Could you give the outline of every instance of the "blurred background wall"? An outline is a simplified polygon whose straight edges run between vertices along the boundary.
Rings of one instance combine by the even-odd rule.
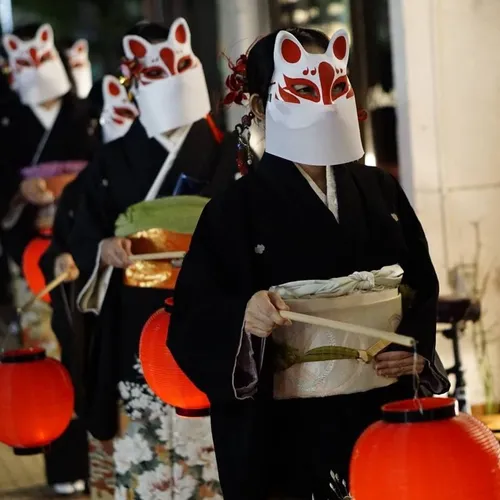
[[[433,259],[439,274],[443,294],[454,293],[454,285],[467,290],[475,287],[482,296],[486,349],[497,400],[500,380],[500,261],[500,156],[499,141],[500,117],[497,111],[500,107],[500,2],[496,0],[391,0],[391,11],[399,125],[399,143],[401,155],[401,173],[407,192],[413,194],[415,206],[428,235]],[[478,367],[472,344],[472,336],[469,331],[461,341],[472,403],[483,401],[483,373]],[[440,338],[440,352],[449,360],[449,346]]]

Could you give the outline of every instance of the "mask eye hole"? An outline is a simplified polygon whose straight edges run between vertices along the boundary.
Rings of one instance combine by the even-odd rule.
[[[166,77],[166,72],[161,67],[157,66],[152,66],[154,67],[145,68],[143,71],[143,75],[147,78],[152,80],[156,80],[161,79]]]
[[[123,118],[133,120],[135,117],[135,113],[131,110],[127,108],[114,108],[114,112],[119,116]]]
[[[53,59],[53,56],[51,52],[46,52],[46,53],[42,55],[40,59],[40,63],[43,63],[49,61]]]
[[[297,84],[292,87],[296,93],[297,95],[311,97],[318,97],[317,94],[317,89],[309,85],[303,84]]]
[[[178,62],[177,69],[178,73],[181,73],[187,70],[192,67],[193,63],[191,57],[187,56],[188,57],[184,57]]]
[[[343,93],[344,93],[347,87],[347,86],[346,82],[339,82],[335,84],[332,89],[332,97],[337,97]]]
[[[31,67],[31,62],[25,59],[17,59],[16,61],[17,65],[21,66],[22,67]]]

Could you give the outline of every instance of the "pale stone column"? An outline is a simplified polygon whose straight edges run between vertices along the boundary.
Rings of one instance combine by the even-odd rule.
[[[240,55],[246,52],[249,46],[260,36],[266,34],[270,31],[270,25],[268,0],[217,0],[219,27],[219,50],[235,62]],[[227,109],[226,114],[228,130],[232,130],[247,111],[244,107],[233,105]],[[252,147],[260,154],[263,148],[263,139],[262,130],[252,127]],[[224,80],[229,73],[227,62],[225,58],[221,56],[220,61],[221,74]]]
[[[500,260],[500,49],[500,1],[494,0],[390,0],[396,90],[398,102],[398,129],[402,184],[411,199],[426,231],[443,292],[448,293],[452,291],[448,281],[448,271],[461,262],[471,262],[475,256],[473,222],[480,222],[482,241],[480,274],[493,273],[483,304],[487,326],[500,322],[500,289],[498,275]],[[481,402],[483,397],[470,337],[466,336],[462,343],[471,403]],[[500,342],[491,341],[489,351],[497,378],[496,385],[500,391]],[[439,348],[448,366],[452,363],[448,342],[440,339]],[[500,335],[500,326],[494,326],[490,334],[492,339]]]

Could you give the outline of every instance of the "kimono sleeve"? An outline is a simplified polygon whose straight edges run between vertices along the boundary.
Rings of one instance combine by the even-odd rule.
[[[421,224],[399,183],[392,176],[385,174],[386,181],[391,183],[392,192],[395,193],[397,214],[408,250],[407,260],[404,264],[403,298],[407,292],[407,305],[401,322],[398,329],[399,333],[413,337],[418,340],[417,350],[427,361],[426,367],[421,376],[422,384],[428,388],[433,393],[440,394],[448,391],[450,386],[445,370],[435,350],[436,338],[437,307],[439,292],[439,285],[438,278],[431,259],[427,240]]]
[[[90,312],[99,313],[106,291],[110,276],[110,269],[103,270],[100,266],[100,253],[101,243],[103,239],[113,236],[115,215],[108,192],[109,182],[107,178],[108,166],[108,157],[105,146],[85,171],[85,180],[82,184],[74,222],[69,239],[69,249],[80,272],[81,283],[85,283],[77,301],[79,308],[84,312]]]
[[[40,265],[46,280],[48,282],[54,279],[54,266],[55,260],[61,253],[70,253],[69,238],[74,223],[75,213],[78,206],[78,200],[82,190],[85,174],[84,169],[75,180],[66,186],[59,200],[53,226],[51,244],[41,259]]]
[[[227,401],[237,399],[235,376],[237,361],[240,357],[243,342],[247,340],[242,328],[247,301],[252,295],[252,260],[245,210],[245,197],[239,189],[231,189],[221,198],[214,198],[206,207],[199,221],[188,253],[184,261],[175,290],[174,305],[168,336],[168,347],[181,368],[197,387],[206,393],[211,401]],[[244,348],[247,356],[251,347],[247,341]]]

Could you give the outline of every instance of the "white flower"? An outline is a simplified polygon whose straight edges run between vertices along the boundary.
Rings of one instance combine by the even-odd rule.
[[[131,410],[133,411],[129,412],[129,415],[132,420],[140,420],[142,416],[142,413],[138,410]]]
[[[173,445],[177,453],[184,458],[189,465],[203,464],[201,457],[203,449],[213,449],[213,443],[209,418],[186,419],[177,417],[174,422],[174,440]]]
[[[118,385],[119,392],[122,399],[126,400],[130,398],[130,393],[128,385],[126,382],[120,381]]]
[[[174,466],[174,482],[175,492],[179,495],[181,499],[187,499],[192,497],[194,493],[195,489],[198,485],[197,481],[192,475],[188,474],[184,474],[184,469],[183,464],[177,463]]]
[[[265,246],[263,244],[259,244],[255,246],[255,253],[261,255],[263,254],[265,250]]]
[[[149,446],[148,442],[138,433],[134,433],[131,437],[127,435],[114,441],[114,457],[116,470],[118,474],[125,474],[130,468],[132,464],[136,465],[145,462],[151,461],[153,457],[153,452]]]
[[[172,417],[171,415],[162,416],[159,420],[160,420],[160,426],[156,429],[156,433],[160,442],[164,444],[169,444],[171,439],[172,425],[172,420],[171,422]]]
[[[202,478],[205,482],[209,482],[214,481],[218,482],[219,478],[215,455],[214,453],[211,453],[211,457],[206,456],[211,459],[204,462],[204,466],[202,470]]]
[[[127,489],[125,486],[121,485],[116,485],[114,491],[114,500],[128,500],[127,495]]]
[[[167,412],[164,410],[166,410],[165,406],[160,400],[156,399],[149,403],[150,418],[153,419],[159,418],[163,418]]]
[[[131,391],[131,398],[144,398],[142,388],[136,384],[134,384],[134,386]]]
[[[142,365],[138,357],[136,355],[136,362],[133,367],[140,375],[143,375],[143,372]]]
[[[171,489],[171,468],[165,464],[159,464],[155,470],[142,472],[138,477],[138,483],[136,492],[141,500],[163,500],[171,496],[165,493]]]
[[[124,438],[115,440],[114,447],[114,458],[115,468],[118,475],[123,475],[127,473],[130,469],[132,465],[131,455],[127,451],[127,446],[130,446],[130,439]]]

